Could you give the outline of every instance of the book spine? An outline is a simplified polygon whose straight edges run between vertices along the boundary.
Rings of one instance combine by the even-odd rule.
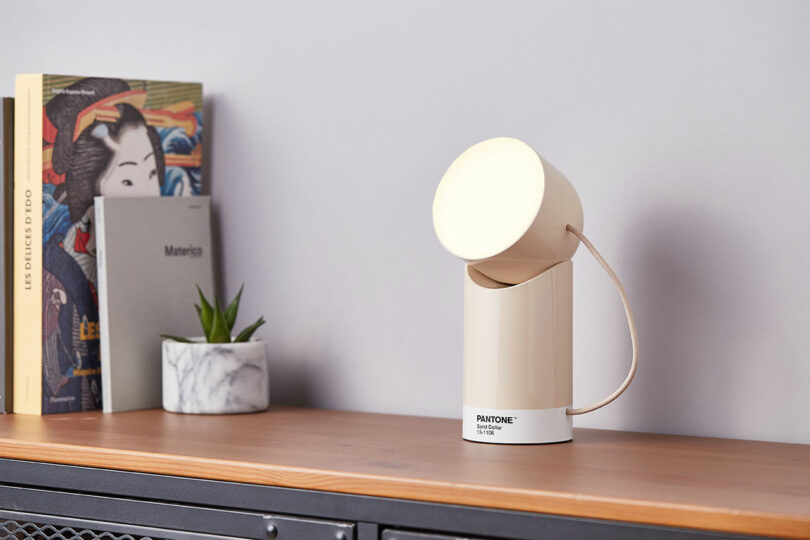
[[[15,84],[14,179],[14,228],[13,307],[14,311],[13,334],[13,408],[15,413],[41,414],[42,410],[42,205],[43,75],[18,75]]]
[[[12,232],[13,168],[13,132],[14,126],[13,117],[13,98],[7,98],[2,99],[2,107],[0,115],[1,142],[0,167],[2,171],[2,209],[3,213],[2,222],[3,229],[2,236],[2,310],[5,316],[0,332],[2,335],[0,351],[3,356],[0,362],[0,412],[5,413],[12,412],[13,387],[12,370],[12,311],[11,307],[12,297],[12,275],[11,267],[13,259],[11,251],[13,246]]]
[[[102,388],[102,410],[106,413],[113,412],[112,403],[110,358],[109,321],[107,276],[108,266],[106,259],[107,248],[106,246],[104,197],[94,197],[94,204],[96,240],[96,252],[98,272],[97,274],[99,307],[100,356]]]

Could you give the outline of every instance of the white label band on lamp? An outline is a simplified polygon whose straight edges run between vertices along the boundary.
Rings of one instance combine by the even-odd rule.
[[[566,407],[541,409],[494,409],[475,407],[464,405],[463,410],[463,438],[470,441],[509,444],[536,444],[568,441],[572,439],[572,417],[566,414]]]

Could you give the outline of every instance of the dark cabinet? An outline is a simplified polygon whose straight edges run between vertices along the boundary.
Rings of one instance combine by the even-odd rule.
[[[744,537],[684,529],[467,506],[219,481],[4,459],[0,459],[0,540],[428,540],[538,540],[566,538],[605,540],[713,540]]]
[[[462,440],[459,420],[277,406],[265,412],[248,415],[179,415],[156,409],[106,415],[98,411],[60,415],[0,415],[0,518],[5,523],[0,540],[94,540],[188,539],[309,540],[717,540],[721,538],[750,538],[729,532],[810,539],[810,464],[808,446],[651,434],[578,429],[573,443],[554,445],[485,445]]]

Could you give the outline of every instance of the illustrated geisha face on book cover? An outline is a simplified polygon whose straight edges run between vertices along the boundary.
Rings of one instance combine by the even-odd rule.
[[[44,75],[43,88],[43,414],[100,408],[101,401],[98,306],[93,198],[98,195],[114,197],[188,196],[201,194],[202,130],[202,92],[200,84]]]

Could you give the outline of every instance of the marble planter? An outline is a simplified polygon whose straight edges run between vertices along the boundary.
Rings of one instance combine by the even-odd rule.
[[[264,411],[269,405],[269,373],[266,358],[264,342],[256,341],[237,343],[209,344],[201,338],[192,343],[182,343],[167,339],[162,342],[162,393],[163,408],[171,412],[205,414],[225,414]]]

